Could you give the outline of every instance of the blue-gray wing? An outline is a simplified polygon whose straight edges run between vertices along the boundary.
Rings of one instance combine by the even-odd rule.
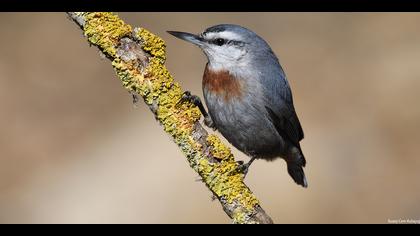
[[[304,133],[294,108],[291,90],[283,70],[279,63],[277,68],[271,68],[271,70],[266,70],[263,74],[262,80],[264,80],[263,85],[266,91],[265,92],[266,109],[271,121],[280,135],[288,140],[297,147],[301,147],[298,142],[304,138]]]
[[[299,148],[300,148],[300,146],[299,141],[303,139],[304,138],[304,134],[299,121],[295,113],[296,112],[284,112],[281,114],[275,112],[269,107],[267,106],[265,107],[270,117],[270,119],[277,131],[281,136],[289,141],[295,146]]]

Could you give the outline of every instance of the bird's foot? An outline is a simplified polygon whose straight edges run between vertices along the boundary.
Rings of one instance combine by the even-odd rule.
[[[237,170],[236,168],[237,172],[238,172],[243,174],[243,178],[245,178],[248,173],[249,167],[250,167],[250,163],[248,162],[249,163],[244,163],[244,161],[237,161],[238,165]]]
[[[177,104],[178,106],[179,104],[187,101],[192,103],[193,104],[198,107],[204,118],[204,124],[210,128],[215,129],[215,126],[213,121],[210,116],[205,109],[203,104],[200,98],[196,95],[192,95],[190,91],[185,91],[180,99]]]
[[[243,178],[245,178],[248,172],[249,168],[256,158],[257,157],[252,157],[251,160],[246,163],[245,163],[242,161],[237,161],[238,165],[239,165],[237,169],[238,172],[243,174]]]
[[[187,102],[187,101],[193,103],[195,106],[196,104],[198,99],[199,100],[201,99],[197,96],[196,95],[192,95],[190,91],[185,91],[182,95],[180,99],[177,104],[178,105],[182,103]]]

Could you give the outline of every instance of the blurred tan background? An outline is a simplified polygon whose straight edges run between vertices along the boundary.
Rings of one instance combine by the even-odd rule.
[[[305,132],[302,146],[308,161],[306,171],[309,183],[308,190],[295,185],[287,173],[285,163],[281,160],[269,163],[262,161],[254,162],[246,181],[261,201],[263,207],[277,223],[387,223],[388,219],[420,219],[420,161],[419,156],[420,94],[420,13],[401,13],[120,13],[123,19],[134,26],[142,26],[161,36],[166,41],[168,55],[167,66],[183,87],[202,97],[201,78],[206,60],[199,49],[167,34],[166,29],[199,33],[208,26],[221,23],[236,23],[252,29],[268,41],[280,59],[292,86],[296,108]],[[117,79],[108,60],[100,59],[97,49],[88,45],[79,28],[62,13],[1,13],[0,78],[0,223],[230,223],[218,202],[211,200],[211,194],[203,184],[195,181],[198,175],[190,168],[181,152],[165,133],[142,102],[135,108],[129,95]],[[247,158],[233,148],[234,153],[239,160]]]

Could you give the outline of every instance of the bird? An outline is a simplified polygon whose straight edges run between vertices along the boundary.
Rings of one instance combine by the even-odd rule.
[[[287,171],[296,184],[307,188],[308,184],[303,168],[307,164],[299,142],[305,137],[294,107],[291,89],[285,73],[277,57],[267,42],[253,31],[240,25],[228,24],[219,24],[208,28],[198,34],[176,31],[166,31],[171,35],[198,46],[204,53],[208,60],[204,70],[202,86],[207,112],[199,97],[188,91],[184,92],[180,102],[188,100],[198,106],[204,118],[205,125],[218,131],[236,148],[251,158],[247,163],[240,162],[239,170],[246,175],[251,164],[257,159],[262,159],[269,161],[281,158],[287,162]]]

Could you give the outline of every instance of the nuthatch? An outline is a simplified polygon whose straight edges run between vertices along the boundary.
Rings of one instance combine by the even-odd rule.
[[[266,41],[250,30],[237,25],[227,24],[221,24],[209,28],[199,35],[174,31],[168,31],[171,35],[196,45],[202,49],[208,60],[204,73],[202,83],[204,96],[208,110],[208,115],[198,96],[192,95],[188,92],[184,93],[183,100],[188,99],[198,106],[204,117],[206,125],[218,130],[231,144],[244,153],[251,157],[248,163],[240,165],[240,169],[246,175],[249,167],[255,159],[272,160],[279,157],[283,158],[287,163],[287,171],[297,184],[307,187],[307,181],[303,169],[306,162],[299,143],[303,138],[304,134],[294,108],[291,90],[283,70],[276,56]]]

